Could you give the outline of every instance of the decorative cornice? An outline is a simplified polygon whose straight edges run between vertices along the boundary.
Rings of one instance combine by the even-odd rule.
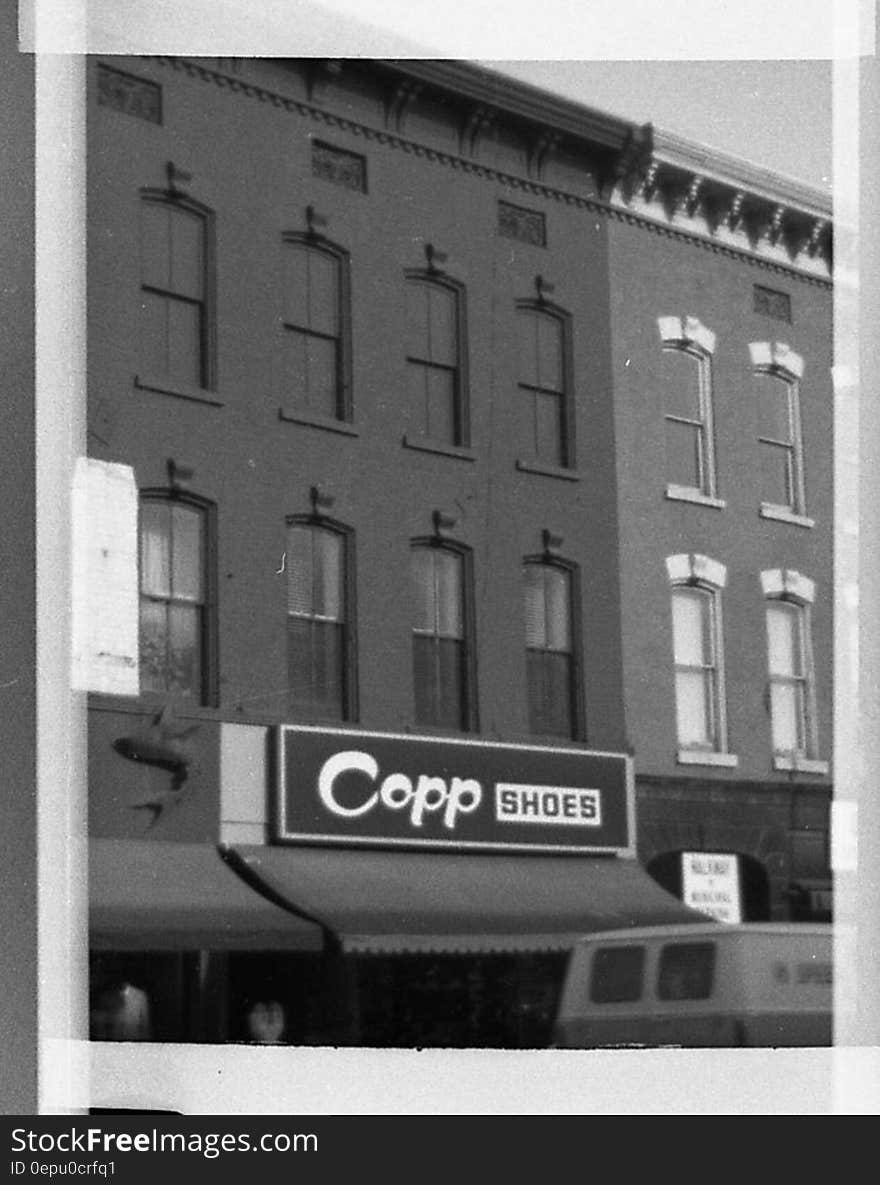
[[[698,172],[668,159],[672,137],[594,112],[466,64],[447,62],[376,63],[422,77],[425,82],[452,87],[455,78],[463,82],[457,91],[459,98],[484,99],[488,91],[494,99],[492,106],[472,108],[459,135],[462,151],[474,154],[479,133],[505,114],[568,112],[568,118],[543,123],[533,142],[531,172],[540,176],[517,176],[468,157],[408,140],[394,128],[379,129],[330,112],[312,102],[286,96],[190,59],[153,55],[146,60],[380,144],[522,191],[613,218],[778,273],[792,274],[809,283],[830,288],[832,221],[818,194],[784,178],[782,187],[791,197],[788,203],[769,193],[771,174],[736,161],[740,173],[763,179],[758,193],[716,167]],[[595,170],[600,196],[587,196],[549,185],[541,177],[550,151],[560,142],[559,125],[570,126],[575,111],[595,117],[573,134],[579,143],[587,140],[607,150],[598,157]],[[417,92],[413,87],[397,90],[387,123],[400,124],[404,107]],[[688,146],[695,161],[729,163],[733,159]],[[607,148],[613,144],[617,151],[610,166]],[[799,200],[807,193],[812,201]]]

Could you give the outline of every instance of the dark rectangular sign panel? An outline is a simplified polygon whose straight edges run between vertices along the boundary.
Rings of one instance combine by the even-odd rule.
[[[557,747],[521,745],[349,730],[283,725],[278,729],[276,840],[314,843],[557,852],[601,852],[633,856],[635,835],[632,760],[625,755]]]

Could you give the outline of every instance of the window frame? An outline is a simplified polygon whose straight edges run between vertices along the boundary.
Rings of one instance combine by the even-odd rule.
[[[820,758],[816,677],[812,635],[812,609],[815,598],[815,584],[794,570],[773,569],[760,573],[764,602],[767,684],[766,701],[770,727],[771,748],[774,768],[778,770],[798,770],[804,772],[826,773],[829,765]],[[771,608],[784,604],[796,619],[797,640],[802,670],[802,675],[774,675],[770,669],[769,615]],[[777,749],[773,734],[772,688],[774,684],[801,685],[799,731],[803,737],[803,747],[789,750]]]
[[[567,578],[570,649],[568,653],[570,662],[569,673],[569,705],[571,716],[571,727],[566,739],[578,741],[585,740],[582,645],[580,568],[576,563],[561,557],[549,556],[545,553],[525,556],[521,565],[521,573],[524,578],[526,568],[530,566],[561,571]],[[531,736],[560,739],[565,734],[557,733],[532,732],[530,720],[527,725]],[[526,640],[526,654],[532,649],[544,653],[561,653],[541,648],[529,647]],[[526,692],[529,697],[528,668],[526,674]]]
[[[807,517],[804,452],[803,443],[800,390],[804,367],[803,359],[784,342],[754,342],[749,345],[753,376],[764,376],[782,384],[786,391],[789,440],[783,441],[761,436],[759,424],[756,434],[759,449],[766,448],[785,450],[786,484],[789,489],[789,503],[785,504],[762,499],[759,513],[764,517],[811,524]],[[758,389],[755,385],[755,416],[758,421]]]
[[[198,512],[202,522],[202,576],[204,593],[202,603],[201,644],[201,687],[198,696],[185,696],[173,691],[140,690],[143,697],[163,697],[203,707],[219,707],[219,629],[217,563],[217,504],[192,492],[174,489],[150,487],[138,491],[138,575],[139,649],[141,632],[140,607],[143,599],[141,554],[142,546],[142,504],[147,501],[165,504],[183,504]],[[150,598],[152,600],[171,604],[171,598]]]
[[[341,537],[343,570],[340,590],[344,598],[343,641],[343,692],[342,715],[338,717],[329,717],[318,712],[309,713],[308,719],[352,723],[359,720],[359,705],[356,612],[355,531],[351,526],[328,516],[313,513],[288,515],[285,519],[285,551],[287,547],[288,533],[291,527],[306,527],[312,530],[323,530]],[[287,624],[290,617],[288,581],[285,584],[285,661],[289,661],[287,653]],[[292,710],[289,685],[286,690],[288,712]],[[321,620],[315,615],[298,615],[307,620]]]
[[[453,380],[453,439],[448,441],[429,435],[427,431],[427,416],[421,413],[417,424],[416,439],[458,449],[467,449],[471,448],[467,322],[467,298],[466,287],[462,282],[435,268],[427,269],[406,269],[404,273],[405,283],[405,302],[409,300],[410,285],[419,284],[437,287],[451,294],[454,300],[454,325],[456,337],[456,366],[452,368]],[[405,353],[405,363],[407,367],[413,366],[440,369],[448,373],[451,368]],[[405,307],[405,317],[408,318],[408,311]]]
[[[203,295],[199,330],[200,378],[197,384],[182,382],[165,373],[141,365],[145,360],[141,352],[140,324],[138,328],[138,361],[137,384],[141,386],[171,393],[216,392],[218,388],[217,357],[216,216],[211,208],[184,193],[147,187],[139,190],[138,201],[139,292],[148,292],[168,300],[182,301],[190,305],[199,303],[170,291],[145,284],[143,277],[143,241],[140,225],[141,212],[145,204],[164,206],[197,218],[201,221]]]
[[[351,254],[339,244],[313,231],[298,232],[289,230],[281,235],[283,247],[293,246],[316,252],[332,259],[336,265],[336,309],[338,332],[336,339],[336,410],[333,416],[316,412],[308,405],[285,399],[284,404],[292,415],[316,416],[345,424],[353,423],[352,309],[351,304]],[[282,313],[280,321],[283,333],[299,333],[327,340],[329,336],[287,321]],[[285,305],[286,290],[282,289],[282,311]]]
[[[696,420],[663,410],[664,425],[668,422],[687,425],[695,429],[698,485],[667,480],[666,495],[670,499],[703,503],[721,508],[725,505],[718,497],[717,462],[714,416],[714,387],[712,362],[717,336],[694,317],[683,318],[663,316],[657,319],[662,353],[678,352],[693,359],[698,369],[698,393],[700,418]]]
[[[547,465],[573,471],[577,465],[576,440],[576,408],[574,394],[573,320],[570,312],[557,304],[541,299],[518,299],[515,303],[515,315],[528,314],[545,317],[557,323],[560,329],[562,381],[563,387],[560,392],[523,382],[521,375],[517,377],[517,393],[528,392],[533,399],[540,394],[551,395],[560,400],[559,433],[559,460],[550,462],[537,455],[537,431],[533,433],[534,456],[520,459],[524,465]]]
[[[678,764],[736,767],[739,759],[730,752],[726,696],[726,674],[722,598],[728,575],[724,565],[703,555],[681,554],[667,557],[666,563],[670,595],[670,633],[673,664],[677,757]],[[714,661],[710,666],[679,663],[676,657],[675,595],[682,592],[698,592],[705,597],[710,615],[709,628]],[[711,712],[714,726],[711,746],[683,742],[679,734],[678,723],[679,698],[678,693],[678,673],[712,670]]]
[[[458,557],[461,564],[462,627],[464,652],[462,666],[464,702],[461,706],[459,725],[453,730],[444,725],[415,721],[415,681],[413,681],[413,718],[418,728],[447,733],[451,732],[474,733],[479,732],[479,718],[476,655],[476,630],[473,585],[473,554],[471,549],[457,541],[435,536],[411,538],[409,545],[409,560],[411,565],[413,561],[413,553],[418,549],[448,552]],[[430,635],[423,631],[417,631],[410,616],[410,636],[413,640],[416,635],[440,637],[436,632]]]

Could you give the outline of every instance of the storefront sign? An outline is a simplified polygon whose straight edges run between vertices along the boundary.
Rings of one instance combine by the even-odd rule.
[[[742,918],[739,877],[739,863],[737,855],[700,852],[694,853],[684,852],[682,856],[682,895],[684,903],[725,923],[740,923]]]
[[[633,855],[634,832],[631,758],[583,750],[469,741],[296,726],[280,726],[278,736],[278,787],[275,838],[281,841],[557,851],[603,852]]]

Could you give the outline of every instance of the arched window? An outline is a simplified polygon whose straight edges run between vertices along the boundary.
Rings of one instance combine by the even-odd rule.
[[[459,546],[431,541],[414,541],[411,550],[411,574],[415,719],[418,724],[468,731],[476,727],[476,702],[472,662],[472,621],[469,552]]]
[[[575,571],[572,566],[559,561],[551,562],[539,558],[525,560],[523,567],[523,581],[526,639],[529,730],[534,734],[575,738],[580,734],[579,685],[574,599]]]
[[[678,762],[693,764],[736,764],[736,758],[727,752],[727,738],[721,594],[726,582],[726,570],[723,565],[704,556],[685,554],[667,557],[666,566],[671,585],[672,613],[672,630],[678,751]]]
[[[754,372],[758,444],[759,448],[761,511],[763,517],[776,518],[803,517],[806,513],[803,455],[800,410],[800,380],[803,373],[803,361],[785,343],[753,343],[749,346]]]
[[[317,718],[343,720],[352,719],[355,709],[355,684],[350,552],[352,547],[351,531],[336,522],[292,519],[287,524],[288,614],[288,683],[290,707],[294,713]]]
[[[349,257],[344,250],[324,239],[311,234],[289,234],[284,236],[284,371],[285,405],[299,411],[341,420],[351,420],[350,306]]]
[[[467,446],[470,442],[467,389],[465,292],[462,285],[446,276],[435,272],[408,272],[406,286],[407,325],[406,354],[411,414],[416,433],[431,441],[451,446]]]
[[[213,216],[207,208],[184,196],[160,191],[143,191],[140,204],[141,258],[141,313],[139,382],[149,385],[211,389],[215,386],[213,335]]]
[[[815,682],[811,629],[811,609],[815,596],[815,585],[811,580],[792,570],[773,569],[761,572],[761,584],[765,596],[769,691],[768,698],[775,769],[809,769],[815,766],[815,772],[824,772],[827,766],[819,761]]]
[[[526,458],[552,467],[574,467],[574,428],[571,344],[571,318],[565,311],[543,301],[524,301],[517,304],[517,336],[519,344],[518,388],[525,405],[525,438]]]
[[[713,416],[712,372],[711,361],[715,346],[715,335],[695,318],[659,317],[658,322],[663,352],[662,365],[657,377],[663,400],[668,497],[700,501],[715,501],[717,493]]]
[[[212,565],[209,561],[213,530],[213,505],[190,496],[162,491],[144,491],[140,503],[140,680],[143,693],[165,693],[211,704],[213,700],[215,653]]]

